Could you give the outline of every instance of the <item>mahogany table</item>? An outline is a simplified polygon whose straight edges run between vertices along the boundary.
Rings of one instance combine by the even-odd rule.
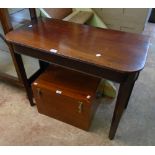
[[[7,34],[6,38],[8,42],[12,43],[15,50],[15,57],[22,76],[22,79],[31,105],[33,105],[33,96],[31,86],[31,84],[35,79],[44,69],[46,65],[44,62],[54,63],[59,65],[84,72],[107,79],[114,81],[120,84],[116,103],[114,111],[111,125],[109,134],[109,138],[113,139],[115,135],[120,119],[124,110],[127,106],[134,84],[137,79],[140,72],[144,67],[147,55],[149,44],[149,38],[146,36],[111,30],[96,28],[86,25],[82,25],[54,19],[39,19],[38,21],[30,23],[18,29],[12,31]],[[33,76],[28,79],[25,73],[25,71],[21,57],[21,53],[28,56],[34,57],[40,60],[40,68]]]

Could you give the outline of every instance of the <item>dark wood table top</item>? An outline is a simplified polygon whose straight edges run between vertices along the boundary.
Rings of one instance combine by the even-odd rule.
[[[91,27],[91,26],[77,24],[59,20],[53,19],[42,19],[32,25],[28,24],[18,29],[12,31],[7,34],[6,38],[9,42],[39,50],[42,52],[51,52],[51,55],[54,54],[62,56],[67,58],[85,62],[93,64],[97,66],[121,72],[131,72],[140,71],[144,66],[146,60],[149,44],[149,38],[150,37],[138,34],[134,34],[112,30]],[[56,49],[58,53],[53,53],[49,50]]]

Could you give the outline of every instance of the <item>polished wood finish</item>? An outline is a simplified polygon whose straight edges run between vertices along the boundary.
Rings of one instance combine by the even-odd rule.
[[[127,106],[134,84],[137,79],[140,72],[144,67],[147,55],[149,44],[149,38],[146,36],[117,31],[98,28],[94,28],[86,25],[81,25],[58,20],[54,19],[44,19],[39,21],[36,23],[32,23],[32,27],[28,27],[31,23],[17,30],[11,32],[7,34],[6,39],[13,44],[14,48],[18,54],[23,54],[34,57],[46,62],[53,63],[73,69],[81,71],[90,74],[111,80],[119,83],[120,85],[110,130],[109,134],[109,138],[113,139],[115,135],[119,122],[124,110]],[[51,49],[57,49],[57,54],[50,51]],[[20,61],[18,65],[23,65]]]
[[[140,71],[139,73],[138,71],[135,75],[135,78],[134,76],[135,79],[133,79],[132,83],[128,85],[128,88],[126,88],[126,92],[128,95],[126,99],[125,110],[127,108],[131,94],[136,80],[138,79]],[[133,75],[132,74],[132,76],[133,76]]]
[[[126,74],[115,71],[110,70],[106,68],[101,68],[97,66],[94,66],[94,64],[89,64],[81,61],[77,61],[73,59],[69,59],[64,57],[62,57],[58,55],[52,54],[49,52],[41,52],[31,48],[19,45],[15,45],[14,43],[14,47],[16,51],[16,52],[22,54],[34,57],[35,58],[37,58],[41,60],[45,60],[50,63],[55,63],[60,65],[63,66],[74,69],[75,70],[79,70],[86,73],[100,77],[103,77],[113,81],[119,82],[123,82],[127,76],[129,74]],[[83,67],[84,66],[86,67]]]
[[[101,79],[99,78],[88,75],[75,71],[53,65],[53,66],[48,67],[48,68],[44,73],[39,76],[35,82],[34,80],[33,86],[32,86],[38,109],[39,112],[48,116],[53,117],[60,120],[85,130],[88,130],[90,126],[92,118],[94,114],[98,104],[98,102],[95,102],[96,96],[96,92]],[[56,93],[56,91],[61,91],[61,94]],[[90,98],[89,99],[86,97],[90,96]]]
[[[33,23],[37,23],[37,19],[38,21],[37,16],[36,9],[34,8],[29,8],[30,16],[32,24]],[[44,62],[40,60],[39,59],[39,64],[42,71],[42,69],[46,69],[46,68],[48,65],[48,63]]]
[[[26,24],[22,29],[18,29],[9,33],[8,33],[6,37],[8,41],[25,46],[29,45],[29,47],[40,50],[45,53],[50,53],[50,49],[54,49],[58,50],[57,55],[68,58],[90,63],[95,65],[113,70],[116,70],[120,72],[133,72],[141,70],[144,66],[147,54],[148,46],[148,37],[136,34],[131,34],[129,33],[92,27],[85,25],[81,25],[64,21],[52,19],[45,19],[43,20],[39,20],[37,24],[33,24],[33,27],[29,28]],[[96,54],[101,54],[101,56],[97,58]]]
[[[136,80],[137,80],[139,73],[138,71],[137,73],[133,73],[129,75],[125,82],[121,83],[119,88],[119,92],[118,94],[116,103],[114,112],[111,125],[110,129],[109,138],[112,139],[114,138],[116,131],[118,127],[118,125],[124,110],[127,106],[132,90],[133,87]]]
[[[31,86],[28,81],[24,66],[21,55],[16,53],[14,53],[15,55],[15,61],[16,61],[20,71],[20,75],[22,80],[22,82],[27,93],[27,96],[29,100],[31,105],[33,106],[34,105],[33,100],[33,95],[32,91]]]

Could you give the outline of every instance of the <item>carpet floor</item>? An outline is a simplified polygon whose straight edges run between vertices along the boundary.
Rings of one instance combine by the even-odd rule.
[[[46,116],[39,114],[36,107],[32,107],[30,106],[25,93],[23,89],[4,83],[0,80],[0,145],[67,145],[100,145],[98,146],[107,145],[155,145],[155,36],[152,35],[155,34],[155,30],[152,34],[152,30],[148,29],[143,33],[151,35],[151,40],[148,57],[146,65],[144,69],[141,73],[137,81],[133,90],[127,110],[125,111],[118,128],[115,139],[111,141],[108,138],[108,134],[110,126],[113,111],[115,106],[114,101],[112,101],[104,98],[98,109],[89,132],[87,132],[62,122]]]

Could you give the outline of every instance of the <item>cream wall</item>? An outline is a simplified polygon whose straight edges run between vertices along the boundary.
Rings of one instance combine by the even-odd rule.
[[[93,9],[97,14],[104,22],[109,28],[124,31],[129,32],[133,32],[140,33],[144,30],[145,26],[146,22],[147,23],[149,15],[150,15],[151,9],[145,8],[96,8],[94,9]]]

